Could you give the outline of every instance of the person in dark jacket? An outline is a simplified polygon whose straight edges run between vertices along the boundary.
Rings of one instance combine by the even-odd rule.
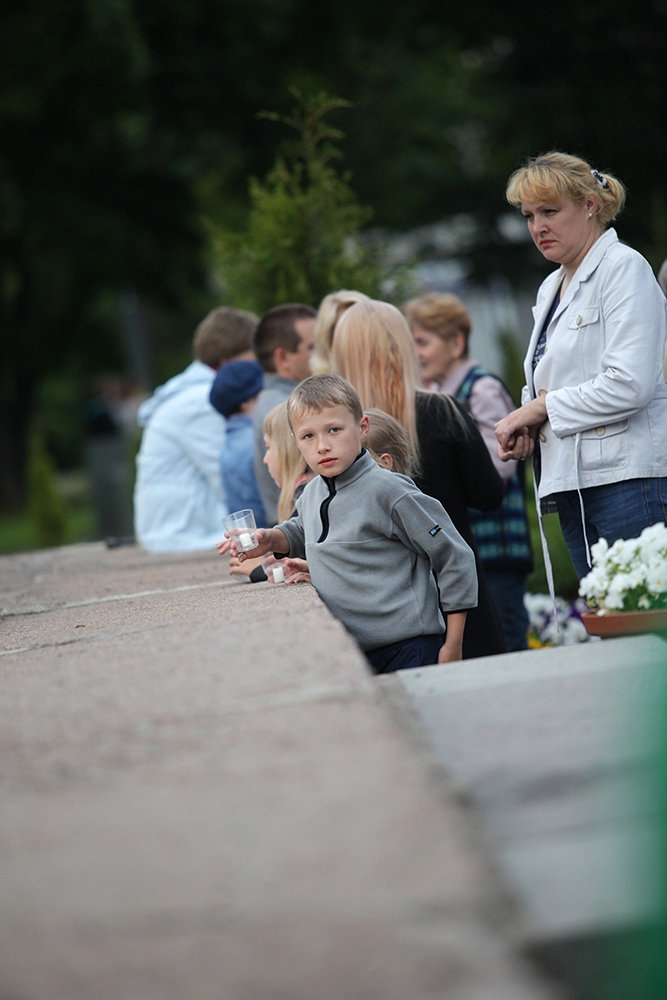
[[[524,601],[526,575],[532,568],[532,551],[524,495],[524,468],[519,462],[503,462],[498,455],[495,424],[515,409],[515,405],[502,381],[484,369],[469,353],[471,322],[468,311],[456,295],[432,292],[408,302],[402,310],[411,328],[425,386],[454,398],[465,406],[475,421],[497,470],[505,485],[505,495],[499,508],[494,511],[469,510],[469,518],[481,561],[501,622],[508,651],[526,649],[529,620]]]

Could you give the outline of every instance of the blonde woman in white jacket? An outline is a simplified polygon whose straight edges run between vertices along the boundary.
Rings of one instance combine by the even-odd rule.
[[[521,407],[496,424],[499,456],[505,460],[534,456],[539,501],[555,500],[563,533],[579,577],[589,571],[591,545],[603,536],[610,544],[618,538],[634,538],[647,526],[667,518],[667,392],[662,369],[667,333],[667,304],[649,264],[639,253],[619,242],[616,231],[607,227],[624,205],[625,188],[614,176],[600,173],[579,157],[555,152],[536,157],[512,175],[507,186],[507,201],[520,208],[535,243],[546,259],[560,265],[541,285],[533,312],[535,323],[524,365],[526,378]]]

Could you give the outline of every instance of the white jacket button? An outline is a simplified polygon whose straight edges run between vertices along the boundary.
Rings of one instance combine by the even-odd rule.
[[[604,426],[599,426],[595,428],[596,434],[601,437],[602,436],[606,433],[606,427]]]
[[[546,436],[542,431],[541,433],[540,431],[539,436],[540,441],[544,443],[547,439]]]
[[[580,315],[579,314],[576,320],[576,325],[579,326],[581,325],[582,321],[582,316]]]

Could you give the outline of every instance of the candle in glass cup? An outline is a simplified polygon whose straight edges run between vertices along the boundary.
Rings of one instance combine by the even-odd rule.
[[[253,511],[249,509],[232,513],[223,519],[224,524],[229,538],[233,540],[238,551],[245,552],[256,548],[258,544],[256,525]]]

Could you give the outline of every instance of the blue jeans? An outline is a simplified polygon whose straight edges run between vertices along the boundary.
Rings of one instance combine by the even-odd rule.
[[[528,649],[527,638],[529,619],[523,600],[525,591],[526,572],[489,570],[487,563],[484,567],[486,579],[496,607],[505,639],[507,652],[523,650]]]
[[[436,664],[439,652],[444,640],[444,635],[425,635],[401,641],[371,650],[365,653],[376,674],[392,672],[398,670]]]
[[[639,536],[643,529],[658,522],[667,523],[667,477],[659,478],[635,479],[582,489],[586,529],[589,547],[603,537],[610,545],[618,539],[625,540]],[[558,509],[562,532],[576,571],[580,578],[588,573],[579,497],[575,490],[554,494]]]

